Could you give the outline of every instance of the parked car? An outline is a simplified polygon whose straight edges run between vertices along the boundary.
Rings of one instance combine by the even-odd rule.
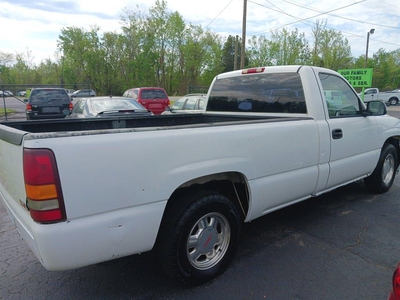
[[[0,97],[9,97],[13,96],[13,93],[11,91],[7,90],[0,90]]]
[[[65,89],[68,94],[70,95],[76,91],[73,89]]]
[[[395,269],[392,278],[392,289],[390,294],[388,300],[400,300],[400,262]]]
[[[147,109],[151,111],[155,114],[160,114],[166,110],[164,109],[170,105],[170,101],[167,94],[163,88],[153,87],[142,87],[140,88],[135,88],[129,89],[124,92],[123,97],[128,97],[133,99],[137,101]]]
[[[91,97],[80,99],[74,106],[71,112],[66,118],[82,118],[105,117],[114,117],[117,115],[152,115],[152,113],[145,108],[136,101],[130,98],[118,97]]]
[[[70,95],[71,98],[77,98],[92,97],[96,97],[96,92],[94,90],[90,89],[81,89],[83,90],[78,90],[74,92],[71,94]]]
[[[377,88],[369,88],[364,90],[364,102],[368,102],[374,100],[380,100],[384,102],[388,105],[396,105],[399,103],[400,99],[400,93],[399,89],[394,89],[396,90],[382,92]],[[359,93],[360,98],[362,98],[362,93]]]
[[[70,113],[73,107],[73,103],[71,102],[69,97],[65,90],[61,88],[35,88],[31,90],[29,98],[23,100],[27,103],[26,108],[26,116],[27,120],[40,119],[63,118]]]
[[[17,92],[17,96],[24,97],[26,97],[26,90],[21,90]]]
[[[179,99],[171,106],[166,107],[165,111],[161,114],[183,113],[199,113],[204,111],[205,109],[206,95],[204,94],[188,94]]]

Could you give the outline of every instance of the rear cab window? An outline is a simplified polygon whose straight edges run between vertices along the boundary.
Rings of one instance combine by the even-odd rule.
[[[247,112],[284,113],[307,114],[307,109],[301,79],[299,73],[292,73],[261,73],[248,75],[217,79],[211,89],[207,106],[207,111],[230,112]]]

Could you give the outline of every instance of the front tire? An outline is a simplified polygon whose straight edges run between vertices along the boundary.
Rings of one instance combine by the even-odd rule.
[[[391,144],[386,144],[383,148],[377,165],[373,173],[368,177],[364,179],[364,182],[368,191],[376,193],[384,193],[388,191],[391,187],[395,178],[396,172],[398,165],[398,158],[396,148]]]
[[[167,274],[185,284],[196,285],[204,283],[213,279],[223,273],[228,267],[237,251],[241,227],[241,219],[235,205],[223,195],[208,191],[197,191],[192,194],[183,196],[168,209],[162,223],[158,239],[157,251],[160,262]]]

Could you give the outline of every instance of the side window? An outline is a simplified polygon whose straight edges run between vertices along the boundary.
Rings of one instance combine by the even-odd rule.
[[[84,102],[82,101],[80,101],[75,104],[73,113],[78,114],[82,114],[83,112],[84,106]]]
[[[360,116],[361,112],[360,104],[357,96],[350,87],[347,82],[340,77],[330,74],[323,73],[319,73],[319,77],[322,85],[326,103],[327,104],[328,112],[330,118]]]
[[[377,94],[377,90],[375,89],[370,89],[366,91],[365,94]]]
[[[135,100],[139,99],[138,98],[138,90],[133,90],[131,97]]]
[[[192,110],[196,109],[197,99],[195,98],[189,98],[186,103],[185,109],[188,110]]]

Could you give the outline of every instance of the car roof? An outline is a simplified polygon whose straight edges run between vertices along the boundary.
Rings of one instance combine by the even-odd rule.
[[[30,90],[66,90],[62,88],[50,87],[39,87],[37,88],[33,88]]]
[[[193,93],[191,94],[187,94],[182,97],[200,96],[205,96],[203,97],[207,96],[207,93]]]
[[[131,90],[140,89],[150,89],[165,90],[161,87],[133,87],[135,88],[131,88],[127,89],[127,91]]]
[[[120,100],[137,101],[129,97],[115,96],[99,96],[95,97],[85,97],[80,99],[85,99],[93,101],[106,100]]]

